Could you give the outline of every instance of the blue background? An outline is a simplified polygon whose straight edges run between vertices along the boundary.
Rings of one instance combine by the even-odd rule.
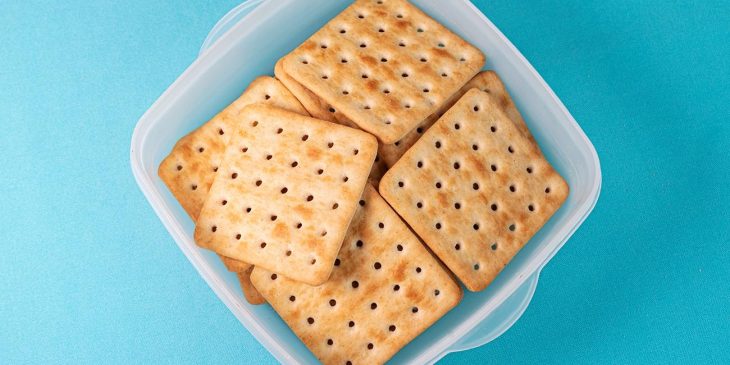
[[[275,361],[234,318],[193,269],[162,226],[133,181],[128,159],[131,133],[138,118],[192,61],[208,31],[238,0],[154,1],[4,1],[0,2],[0,363],[46,362],[63,363],[271,363]],[[505,335],[480,349],[448,355],[442,363],[730,363],[730,187],[730,3],[726,1],[656,1],[612,0],[526,1],[490,0],[476,4],[511,39],[563,101],[595,145],[603,165],[603,190],[595,211],[544,270],[534,298],[523,317]]]

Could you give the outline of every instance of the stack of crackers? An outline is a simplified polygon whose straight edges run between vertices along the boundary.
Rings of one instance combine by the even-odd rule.
[[[463,292],[456,278],[470,291],[483,290],[564,202],[569,186],[547,162],[496,73],[483,70],[485,55],[405,0],[358,0],[275,65],[275,78],[263,75],[252,82],[238,100],[178,142],[159,167],[159,175],[196,224],[195,241],[199,246],[216,252],[230,271],[237,273],[246,298],[252,305],[268,302],[319,360],[328,364],[368,364],[384,362],[459,303]]]

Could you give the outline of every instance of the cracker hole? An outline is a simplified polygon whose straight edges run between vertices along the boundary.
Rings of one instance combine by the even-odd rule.
[[[384,57],[379,60],[383,63],[389,62],[388,61],[388,59]]]
[[[375,270],[379,270],[382,266],[380,262],[375,262],[373,266]]]
[[[313,195],[309,195],[308,197],[307,195],[306,201],[310,202],[314,199]]]
[[[508,152],[510,153],[514,153],[514,148],[512,146],[508,146]]]
[[[240,240],[242,236],[241,234],[238,234],[235,236],[236,240]]]
[[[365,200],[360,200],[359,203],[360,206],[365,206],[366,203]]]
[[[262,249],[266,247],[267,245],[267,243],[265,242],[261,242],[260,244],[260,248],[262,248]]]
[[[404,188],[404,183],[403,181],[399,181],[398,184],[398,186],[402,188],[403,186]]]
[[[479,231],[480,227],[478,223],[474,223],[476,224],[473,224],[473,230],[477,231],[478,229]]]
[[[422,134],[423,132],[423,128],[421,127],[419,127],[416,129],[417,133]]]
[[[276,275],[275,273],[271,275],[271,280],[276,280],[278,278],[277,273]]]
[[[371,343],[367,343],[369,344],[367,346],[368,350],[372,350],[374,347],[375,346]]]
[[[180,165],[176,165],[178,166],[176,167],[178,171],[182,170],[184,168]]]
[[[338,203],[334,203],[332,207],[333,210],[336,210],[339,206],[339,204]]]
[[[461,129],[460,128],[460,124],[459,123],[455,123],[454,125],[454,129],[457,130]]]
[[[457,250],[457,251],[461,249],[461,245],[458,243],[457,243],[454,245],[454,249]]]
[[[362,43],[358,46],[360,46],[360,48],[365,48],[367,47],[366,43]]]
[[[419,311],[418,307],[412,307],[411,312],[413,313],[417,313]]]
[[[290,302],[294,302],[296,301],[296,297],[292,295],[289,297]]]
[[[270,218],[271,221],[276,221],[278,217],[275,215],[271,215]]]
[[[361,248],[363,247],[363,241],[361,240],[357,240],[356,243],[356,247]]]
[[[497,211],[498,209],[498,205],[496,203],[492,203],[490,207],[492,211]]]
[[[346,361],[345,365],[354,365],[351,363],[353,362],[349,360],[347,361]]]
[[[516,186],[514,185],[510,185],[509,188],[510,192],[516,192]]]
[[[390,325],[389,327],[389,331],[391,332],[395,332],[396,328],[396,326],[394,325]]]
[[[212,232],[216,232],[217,230],[217,226],[212,226],[211,229]]]
[[[316,264],[317,260],[316,259],[312,259],[310,262],[310,265],[312,265]],[[326,232],[325,233],[326,235]]]
[[[461,209],[461,204],[458,202],[457,201],[454,205],[454,208],[458,210]]]
[[[427,93],[431,92],[430,91],[428,88],[424,88],[423,90],[422,88],[422,92]]]
[[[411,107],[411,105],[410,104],[406,104],[403,106],[407,109],[410,109]]]
[[[322,75],[322,77],[321,78],[326,80],[326,79],[330,78],[326,75]]]
[[[252,208],[251,207],[247,207],[246,209],[246,213],[250,213],[252,210]]]
[[[463,57],[461,57],[460,60],[461,62],[465,62],[467,60]]]
[[[224,131],[223,129],[219,129],[218,131],[219,135],[224,135]],[[267,100],[269,98],[268,94],[267,96]]]
[[[445,44],[441,42],[439,44],[438,42],[438,47],[440,48],[444,48],[445,46]]]
[[[329,142],[328,144],[328,148],[333,148],[334,144],[333,142]]]
[[[511,224],[508,228],[511,232],[514,232],[516,230],[516,226],[515,224]]]
[[[349,179],[349,177],[345,176],[343,178],[343,182],[347,182]]]
[[[365,105],[363,108],[366,110],[370,110],[372,108],[368,105]]]
[[[301,63],[306,65],[307,63],[308,65],[308,61],[306,60],[302,60]],[[256,126],[255,124],[254,126]]]
[[[480,148],[479,147],[477,144],[473,144],[472,147],[473,150],[476,151]]]
[[[363,74],[362,73],[361,78],[366,79],[370,78],[369,77],[367,74]]]
[[[379,222],[378,226],[380,229],[384,229],[385,226],[383,222]]]
[[[324,171],[323,169],[318,169],[317,172],[318,175],[322,175]]]
[[[358,17],[360,19],[364,19],[364,15],[363,14],[359,14]]]
[[[475,182],[472,186],[473,190],[479,190],[479,184]]]
[[[424,167],[423,166],[423,162],[422,161],[418,161],[417,163],[417,167],[420,168]]]
[[[205,149],[204,147],[200,147],[198,150],[199,153],[203,153]]]
[[[241,148],[242,153],[246,153],[248,151],[248,147],[245,147]]]
[[[343,90],[342,93],[344,95],[349,95],[349,91],[345,90]]]
[[[479,106],[476,106],[476,104],[473,108],[474,112],[478,112],[479,110]]]
[[[309,137],[309,136],[305,134],[305,136],[304,134],[301,138],[302,141],[307,141]]]
[[[420,62],[423,62],[424,63],[428,61],[425,57],[421,57],[423,58],[420,58]]]
[[[441,182],[437,182],[435,185],[435,186],[437,189],[441,189],[442,185],[442,183]]]
[[[400,289],[400,285],[397,284],[393,286],[393,291],[399,291]]]
[[[327,345],[332,346],[333,344],[334,343],[332,339],[327,339]]]
[[[340,34],[345,34],[346,32],[346,30],[345,29],[341,29],[340,32]]]
[[[493,243],[491,246],[491,249],[494,251],[496,251],[498,247],[498,244],[497,243]]]
[[[281,194],[286,194],[288,192],[288,188],[285,187],[280,190]]]
[[[265,100],[269,100],[271,97],[270,95],[266,94],[265,96]],[[219,134],[223,134],[222,131],[222,130],[220,131],[221,133]]]
[[[395,146],[399,146],[400,145],[400,141],[398,141],[394,143]]]
[[[371,310],[373,310],[377,309],[377,305],[378,307],[377,303],[373,302],[370,306]]]
[[[315,321],[314,318],[310,317],[307,318],[307,323],[311,325],[312,323],[313,325]]]
[[[417,27],[417,32],[420,33],[424,32],[424,30],[423,29],[419,27],[418,29]]]
[[[440,294],[440,290],[436,289],[435,291],[434,289],[434,296],[439,296]]]
[[[327,235],[327,231],[322,231],[321,236],[323,237]]]
[[[385,89],[384,88],[383,93],[388,94],[390,93],[390,90],[389,89]]]
[[[359,282],[357,281],[352,281],[351,285],[353,289],[354,288],[358,288],[359,286]]]
[[[399,243],[396,247],[397,250],[399,251],[403,251],[403,246],[400,244]]]
[[[530,212],[534,212],[535,208],[533,204],[529,204],[528,207],[528,209]]]
[[[348,326],[352,328],[353,327],[355,326],[355,322],[353,321],[349,321],[348,324]]]
[[[443,227],[442,226],[441,223],[436,223],[435,226],[436,229],[439,230]]]
[[[453,168],[457,170],[460,169],[460,164],[457,162],[456,161],[453,165]]]
[[[417,207],[417,208],[421,209],[423,207],[423,203],[419,201],[419,203],[418,201],[416,205]]]
[[[493,125],[493,126],[490,127],[491,132],[496,133],[497,131],[497,127]]]
[[[270,154],[266,156],[266,160],[271,160],[273,157],[274,156]]]
[[[409,77],[409,74],[404,72],[404,73],[401,74],[401,76],[405,78]]]
[[[448,77],[448,74],[444,72],[440,75],[443,77]]]
[[[191,189],[193,190],[197,190],[198,186],[194,184],[192,186],[191,184]]]
[[[276,132],[277,134],[281,134],[283,131],[283,129],[282,128],[278,128]]]
[[[496,164],[492,164],[490,167],[493,172],[495,172],[499,169],[498,168]]]
[[[403,18],[403,15],[401,14],[399,14],[395,17],[399,18]]]
[[[478,263],[473,265],[473,269],[476,271],[477,270],[479,270],[480,266]]]
[[[354,149],[353,151],[353,155],[357,155],[359,154],[359,150],[358,149]]]
[[[234,172],[234,173],[231,174],[231,179],[236,179],[238,176],[238,174]]]
[[[335,113],[336,110],[333,108],[331,107],[327,110],[331,113]]]
[[[220,203],[224,206],[227,204],[227,200],[224,200]]]
[[[417,272],[415,273],[421,273],[422,271],[421,267],[416,267],[415,271]]]
[[[299,223],[297,223],[296,227],[297,229],[301,229],[303,225],[300,221]]]
[[[334,266],[339,266],[341,262],[339,258],[337,258],[334,263]]]
[[[286,256],[288,257],[292,255],[292,251],[291,250],[287,250],[285,253]]]
[[[546,187],[545,192],[547,194],[549,194],[551,191],[550,187]]]
[[[528,174],[532,174],[533,170],[532,167],[527,167],[526,170]]]
[[[441,143],[440,141],[436,141],[435,143],[435,147],[438,149],[442,148],[441,147]]]
[[[326,49],[329,47],[325,44],[321,44],[320,46],[322,49]]]
[[[378,32],[383,33],[386,31],[382,28],[380,28],[379,27]]]

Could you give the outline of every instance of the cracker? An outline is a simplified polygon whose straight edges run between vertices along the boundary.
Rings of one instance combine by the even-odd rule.
[[[256,288],[252,284],[250,278],[252,272],[254,267],[249,265],[248,269],[242,272],[237,273],[240,285],[245,298],[250,304],[255,305],[259,305],[265,303],[266,301]]]
[[[290,76],[284,72],[283,65],[283,61],[280,59],[275,65],[275,76],[300,102],[312,117],[336,123],[338,122],[335,116],[336,110],[308,89],[295,80]]]
[[[458,278],[473,292],[484,289],[562,204],[569,192],[567,184],[545,159],[534,144],[521,132],[486,92],[471,89],[423,135],[384,176],[380,184],[380,193]]]
[[[239,273],[243,272],[249,269],[251,266],[250,264],[221,255],[219,255],[221,260],[228,271]]]
[[[316,285],[326,281],[332,269],[334,261],[363,190],[377,150],[377,142],[373,136],[361,131],[264,105],[250,105],[241,112],[246,118],[233,133],[221,167],[198,219],[195,231],[196,244],[224,255],[262,267],[293,279]]]
[[[432,125],[468,91],[473,88],[477,88],[490,94],[512,122],[517,126],[520,131],[534,143],[534,139],[501,80],[495,72],[491,71],[482,71],[475,76],[463,87],[446,102],[440,107],[438,111],[430,116],[398,141],[393,144],[385,145],[380,145],[379,154],[388,166],[393,166],[397,161],[421,136]]]
[[[161,163],[157,173],[191,218],[195,221],[206,198],[211,185],[222,160],[222,156],[233,129],[241,120],[240,111],[244,106],[257,102],[262,102],[305,115],[308,115],[297,99],[278,81],[271,77],[263,76],[254,80],[240,97],[209,121],[177,142],[170,153]]]
[[[375,1],[361,0],[355,2],[283,59],[283,68],[286,73],[362,128],[378,137],[381,142],[388,144],[396,142],[425,119],[481,69],[486,59],[480,51],[404,0]]]
[[[250,280],[281,317],[319,360],[326,364],[383,364],[399,350],[458,304],[462,296],[461,288],[429,253],[398,216],[378,194],[372,186],[368,185],[362,197],[362,204],[352,221],[330,280],[320,286],[314,287],[287,279],[256,266]]]

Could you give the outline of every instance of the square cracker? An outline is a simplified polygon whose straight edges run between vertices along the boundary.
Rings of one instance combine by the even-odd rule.
[[[228,271],[239,273],[244,272],[249,269],[253,265],[225,256],[219,255],[221,260]]]
[[[284,72],[323,99],[361,128],[373,134],[385,144],[394,143],[427,117],[478,72],[484,64],[485,58],[481,52],[405,0],[359,0],[343,11],[283,59]]]
[[[249,265],[249,268],[242,272],[238,272],[237,274],[239,281],[241,287],[245,298],[250,304],[255,305],[259,305],[265,303],[266,301],[263,297],[258,291],[252,284],[250,277],[254,267]]]
[[[393,144],[385,145],[380,145],[379,154],[388,166],[393,166],[400,158],[421,136],[430,127],[470,89],[476,88],[486,92],[493,97],[502,110],[518,129],[534,143],[534,139],[501,80],[495,72],[491,71],[482,71],[475,76],[455,94],[450,97],[448,101],[441,106],[438,111],[430,116],[398,141]]]
[[[228,143],[231,133],[235,127],[243,118],[240,114],[241,109],[250,104],[260,102],[272,105],[304,115],[309,115],[296,98],[278,81],[271,77],[263,76],[254,80],[239,98],[203,125],[187,135],[177,142],[170,153],[161,163],[158,170],[158,174],[177,200],[192,219],[196,221],[221,162],[223,153]]]
[[[485,92],[472,88],[425,133],[382,178],[380,185],[381,194],[460,280],[473,292],[484,289],[562,204],[569,192],[567,184],[545,159],[536,147],[501,110],[500,106]]]
[[[296,280],[317,285],[327,280],[373,163],[378,144],[373,136],[361,131],[268,106],[259,104],[245,107],[240,113],[246,118],[233,133],[220,168],[197,222],[195,233],[196,244],[223,255],[259,266]]]
[[[378,194],[372,186],[368,185],[363,195],[361,205],[352,221],[330,280],[320,286],[314,287],[287,279],[256,266],[250,280],[282,318],[319,360],[326,364],[383,364],[399,350],[459,303],[462,296],[461,288]]]

